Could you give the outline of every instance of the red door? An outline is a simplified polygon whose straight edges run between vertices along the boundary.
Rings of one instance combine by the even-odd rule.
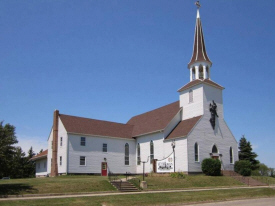
[[[101,175],[103,176],[107,176],[107,162],[102,162],[101,167]]]

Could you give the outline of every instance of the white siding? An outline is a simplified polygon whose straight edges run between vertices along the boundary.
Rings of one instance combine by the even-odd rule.
[[[47,176],[47,158],[45,157],[46,158],[36,160],[35,163],[36,161],[36,174],[37,178],[39,176]]]
[[[180,93],[180,106],[183,108],[182,119],[183,120],[187,119],[201,115],[203,115],[204,110],[203,107],[203,84],[200,84],[193,87],[192,86],[193,94],[193,102],[189,103],[189,91],[190,89],[185,90],[181,92]]]
[[[68,134],[68,147],[69,151],[68,156],[68,173],[101,173],[101,163],[104,162],[104,158],[108,159],[107,160],[108,168],[111,172],[116,173],[127,173],[125,172],[135,173],[136,157],[136,147],[135,140],[127,139],[119,139],[104,137],[100,137],[80,135]],[[125,155],[124,157],[126,143],[130,144],[129,145],[129,165],[125,165]],[[86,156],[86,166],[80,166],[80,156]],[[80,146],[80,137],[86,137],[86,146]],[[102,152],[103,143],[107,143],[107,152]]]
[[[238,146],[236,140],[227,126],[225,122],[222,118],[216,118],[216,125],[215,130],[213,130],[209,121],[211,115],[206,113],[201,119],[195,127],[188,137],[188,160],[189,172],[201,172],[201,164],[202,160],[206,158],[210,158],[210,153],[212,153],[212,148],[214,144],[217,146],[219,152],[223,156],[219,159],[222,160],[224,169],[232,169],[233,165],[230,162],[229,151],[230,147],[233,147],[234,161],[238,161]],[[194,146],[197,141],[199,148],[199,162],[195,162]]]
[[[140,144],[141,156],[141,161],[147,161],[147,160],[150,155],[150,144],[151,140],[153,141],[154,145],[154,159],[156,159],[160,160],[165,158],[169,156],[173,151],[171,144],[171,141],[164,141],[164,133],[162,132],[152,134],[143,136],[137,138],[137,144],[139,143]],[[176,171],[187,171],[187,142],[186,138],[180,138],[182,139],[177,139],[175,140],[176,144],[175,151],[176,157],[175,162],[176,160]],[[153,166],[150,162],[150,157],[148,163],[145,163],[145,173],[149,173],[153,171]],[[137,165],[137,159],[136,161],[137,173],[142,173],[143,171],[143,164]]]
[[[51,167],[52,151],[52,146],[53,134],[53,130],[51,129],[50,135],[48,139],[48,148],[47,161],[48,159],[47,164],[47,173],[50,174],[51,172]]]
[[[67,133],[64,126],[62,122],[59,117],[58,128],[58,151],[57,155],[58,171],[59,174],[63,173],[67,173],[67,146],[68,140]],[[62,165],[60,165],[60,156],[62,156]],[[61,136],[62,138],[62,146],[60,146]]]

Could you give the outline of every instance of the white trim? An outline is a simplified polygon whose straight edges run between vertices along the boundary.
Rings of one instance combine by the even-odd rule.
[[[135,141],[134,137],[133,139],[128,138],[130,139],[126,138],[118,137],[105,136],[97,135],[87,134],[81,133],[67,132],[69,134],[82,136],[97,137],[109,138],[114,139],[121,139],[126,140],[124,139],[129,140]]]

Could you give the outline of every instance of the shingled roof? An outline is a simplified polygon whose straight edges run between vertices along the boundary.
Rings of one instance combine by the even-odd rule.
[[[31,160],[35,160],[40,159],[47,157],[48,151],[49,150],[44,150],[44,151],[32,157]]]
[[[173,118],[180,110],[179,101],[175,102],[167,105],[151,111],[132,117],[127,123],[127,124],[134,125],[132,136],[136,137],[143,134],[147,134],[153,132],[163,130]]]
[[[133,125],[128,124],[124,124],[106,121],[91,119],[80,117],[72,116],[61,114],[60,113],[60,118],[65,128],[68,133],[73,133],[89,135],[112,137],[131,139],[132,137]]]
[[[183,137],[187,136],[189,133],[200,119],[203,116],[199,116],[192,118],[181,121],[167,137],[166,139],[172,139],[176,138]]]
[[[192,87],[196,85],[204,83],[207,84],[211,85],[220,89],[224,89],[225,88],[211,80],[207,79],[202,79],[204,80],[199,79],[195,79],[197,80],[194,80],[185,85],[178,90],[178,92],[180,92]]]

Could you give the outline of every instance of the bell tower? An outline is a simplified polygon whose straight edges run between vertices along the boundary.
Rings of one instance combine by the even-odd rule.
[[[207,54],[204,39],[201,20],[199,11],[200,7],[199,1],[196,2],[197,9],[196,24],[195,29],[193,49],[191,60],[188,64],[188,68],[190,71],[190,82],[185,85],[178,90],[180,94],[180,107],[182,107],[182,120],[191,118],[202,115],[210,115],[210,106],[214,104],[214,101],[217,109],[217,116],[222,119],[223,117],[223,106],[222,91],[224,88],[210,79],[210,70],[212,63]]]

